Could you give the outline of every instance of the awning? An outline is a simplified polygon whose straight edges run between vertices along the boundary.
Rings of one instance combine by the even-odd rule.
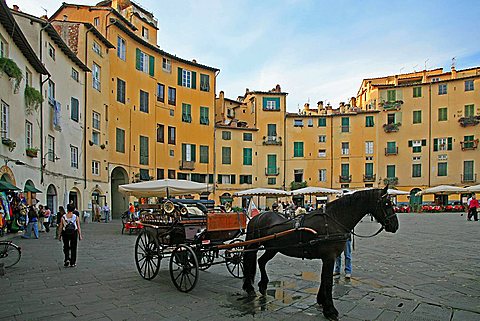
[[[0,180],[0,191],[4,192],[5,191],[12,191],[19,190],[21,189],[12,184],[6,181]]]
[[[33,186],[29,185],[25,185],[24,192],[40,193],[41,193],[43,192],[39,190]]]

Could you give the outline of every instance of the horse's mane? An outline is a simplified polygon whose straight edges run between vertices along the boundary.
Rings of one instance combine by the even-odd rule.
[[[380,189],[370,189],[366,190],[356,191],[355,192],[347,194],[326,204],[326,212],[330,213],[334,213],[338,211],[344,210],[347,206],[349,207],[354,204],[360,205],[366,201],[370,201],[371,198],[375,197],[377,192]]]

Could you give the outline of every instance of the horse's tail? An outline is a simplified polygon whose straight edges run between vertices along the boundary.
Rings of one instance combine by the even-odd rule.
[[[257,260],[258,244],[253,244],[245,247],[245,252],[243,256],[244,278],[243,289],[250,295],[255,294],[255,291],[253,285],[255,277],[256,272]]]

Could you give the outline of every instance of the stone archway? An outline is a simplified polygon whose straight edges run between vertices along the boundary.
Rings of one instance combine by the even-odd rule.
[[[73,187],[69,192],[68,196],[68,200],[67,204],[73,203],[73,204],[78,211],[80,211],[83,209],[83,205],[81,209],[80,207],[82,203],[81,198],[81,194],[77,187]]]
[[[415,188],[410,191],[409,204],[412,210],[412,211],[417,212],[420,210],[423,200],[423,198],[420,194],[420,196],[415,195],[422,190],[419,188]]]
[[[58,211],[58,202],[57,191],[54,185],[52,184],[50,184],[47,189],[47,205],[53,214],[57,213]]]
[[[128,209],[128,197],[119,192],[118,189],[119,185],[127,184],[129,182],[128,177],[128,173],[123,167],[117,167],[112,170],[111,176],[111,212],[112,218],[120,218],[123,212]]]

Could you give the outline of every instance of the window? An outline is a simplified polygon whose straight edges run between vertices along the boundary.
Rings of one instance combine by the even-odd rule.
[[[240,175],[239,180],[241,181],[238,183],[243,184],[252,184],[252,175]]]
[[[374,117],[372,116],[366,116],[365,121],[366,121],[365,126],[368,127],[374,127]]]
[[[365,176],[371,178],[373,177],[373,163],[365,163]]]
[[[438,109],[438,121],[447,121],[448,117],[448,112],[447,107],[443,107]]]
[[[182,159],[183,161],[194,162],[196,161],[196,145],[192,144],[182,144]]]
[[[225,140],[231,140],[231,132],[227,131],[222,131],[222,139]]]
[[[26,148],[32,148],[33,146],[33,126],[31,122],[27,121],[25,123],[25,136],[26,142],[25,140]]]
[[[77,147],[70,145],[70,149],[71,167],[74,168],[78,168],[78,147]]]
[[[164,169],[157,168],[157,174],[156,176],[157,180],[164,179],[165,177],[165,173]]]
[[[370,155],[374,153],[374,142],[372,141],[366,141],[365,144],[365,153],[366,155]]]
[[[252,165],[252,148],[243,148],[243,165]]]
[[[413,124],[418,124],[422,122],[422,119],[421,110],[415,110],[417,111],[413,111]]]
[[[92,140],[93,144],[98,145],[100,144],[100,133],[98,131],[94,131],[93,129],[92,134]]]
[[[49,135],[47,137],[47,150],[48,160],[54,162],[55,162],[56,158],[55,151],[55,139],[53,136]]]
[[[318,127],[326,127],[326,117],[320,117],[318,120]]]
[[[119,36],[117,36],[117,55],[121,60],[126,61],[126,40]]]
[[[25,78],[26,86],[28,86],[32,87],[32,75],[31,71],[27,68],[25,70]],[[78,79],[77,80],[78,82]]]
[[[327,170],[325,169],[320,169],[319,172],[319,181],[322,182],[326,182],[327,180]]]
[[[150,76],[154,76],[154,57],[147,54],[142,51],[138,48],[136,48],[136,69],[145,73],[149,74]]]
[[[271,178],[273,177],[269,177],[267,181],[267,184],[270,185],[276,185],[276,179],[275,177]]]
[[[303,120],[301,119],[295,119],[294,122],[294,127],[303,127]]]
[[[415,153],[420,153],[422,149],[422,146],[426,146],[426,139],[422,139],[424,140],[409,140],[408,142],[408,146],[411,147],[412,147],[412,152]]]
[[[421,164],[413,164],[412,167],[412,177],[421,177]]]
[[[149,93],[142,90],[140,90],[140,111],[147,113],[149,112]]]
[[[3,101],[1,101],[1,137],[4,138],[9,138],[9,105],[7,104]]]
[[[200,124],[205,125],[209,125],[209,108],[207,107],[202,107],[201,105],[200,110]]]
[[[77,122],[79,121],[79,102],[77,98],[71,97],[71,119]]]
[[[243,141],[252,141],[252,133],[243,133]]]
[[[342,142],[341,145],[341,154],[344,155],[349,155],[349,142]]]
[[[116,152],[125,153],[125,130],[118,128],[116,128]]]
[[[390,124],[394,124],[396,122],[395,115],[396,114],[388,114],[387,117],[387,123]]]
[[[431,82],[436,82],[440,81],[440,78],[439,77],[435,77],[431,79]]]
[[[307,126],[309,127],[313,127],[313,118],[312,120],[311,118],[307,120]]]
[[[48,53],[50,57],[54,60],[55,60],[55,49],[49,42],[48,47]]]
[[[451,137],[444,137],[442,138],[434,138],[433,145],[433,151],[443,151],[452,150],[453,145],[452,140],[453,142],[453,138]]]
[[[209,162],[209,146],[200,145],[200,163],[208,164]]]
[[[219,174],[218,177],[218,183],[221,184],[235,184],[235,175],[225,175]]]
[[[100,23],[100,19],[99,17],[95,17],[93,21],[95,23],[93,23],[95,27],[98,27]]]
[[[192,119],[191,112],[191,105],[189,104],[182,103],[182,121],[184,122],[191,123]]]
[[[341,176],[345,178],[349,178],[350,174],[349,169],[349,164],[341,164]]]
[[[442,95],[447,94],[447,84],[439,84],[438,87],[438,95]]]
[[[168,178],[170,179],[174,179],[176,178],[176,174],[175,170],[173,170],[169,169],[168,172]]]
[[[157,132],[156,134],[157,138],[157,142],[162,143],[164,143],[164,127],[166,127],[162,124],[157,124]]]
[[[48,83],[48,87],[47,91],[48,95],[48,103],[53,106],[55,102],[55,84],[53,81],[49,80]]]
[[[141,165],[148,165],[149,163],[149,145],[148,147],[149,142],[149,138],[145,136],[141,136],[139,137],[140,145],[140,150],[139,155],[140,153],[140,159],[139,161]]]
[[[422,87],[413,87],[413,98],[417,98],[422,96]]]
[[[231,148],[229,147],[222,147],[222,164],[231,164]]]
[[[294,169],[294,182],[300,183],[304,181],[303,176],[304,172],[303,174],[303,169]]]
[[[125,104],[126,98],[126,83],[124,80],[117,78],[117,101],[121,103]]]
[[[143,27],[142,28],[142,37],[146,40],[150,39],[149,38],[149,30],[147,28]]]
[[[72,68],[71,71],[71,78],[77,82],[79,82],[79,73],[76,69]]]
[[[465,105],[465,109],[464,107],[465,113],[465,117],[471,117],[475,116],[475,112],[474,105],[472,104],[468,105]]]
[[[179,72],[181,75],[181,82],[182,83],[178,84],[184,87],[195,89],[195,86],[193,86],[194,78],[196,77],[196,73],[186,69],[178,68]]]
[[[387,178],[394,178],[396,177],[395,172],[395,165],[387,165]]]
[[[97,64],[93,63],[92,72],[92,80],[93,88],[101,92],[100,70],[101,71],[100,67]]]
[[[294,142],[294,157],[303,157],[304,155],[304,143],[302,142]]]
[[[396,100],[396,90],[387,90],[387,98],[388,102],[395,102]]]
[[[318,136],[319,138],[319,142],[321,143],[325,143],[327,139],[326,135],[320,135]]]
[[[267,124],[267,136],[270,137],[275,137],[277,136],[276,125],[277,124]],[[273,141],[273,138],[272,139]]]
[[[102,56],[102,50],[100,45],[95,41],[93,41],[92,50],[100,56]]]
[[[209,75],[204,74],[200,74],[200,90],[202,91],[209,92],[210,90],[210,86]]]
[[[326,157],[326,149],[319,149],[318,152],[318,156],[319,158],[323,158]]]
[[[163,57],[162,60],[162,70],[166,72],[171,73],[171,60],[167,58]]]
[[[98,161],[92,161],[92,174],[96,176],[100,176],[99,175],[100,162]]]
[[[172,144],[175,145],[176,143],[176,128],[174,127],[169,126],[168,129],[168,144]]]
[[[157,83],[157,91],[156,95],[157,97],[157,101],[162,102],[164,102],[165,98],[165,85],[160,83]]]
[[[172,87],[168,87],[168,104],[176,106],[176,89]]]
[[[465,83],[465,91],[473,91],[474,89],[474,81],[472,80],[466,80]]]
[[[276,163],[277,155],[273,154],[269,154],[271,155],[267,155],[267,175],[274,175],[278,174],[277,161]]]
[[[447,173],[447,162],[439,162],[438,165],[438,176],[445,176],[449,175]]]
[[[100,114],[96,112],[93,112],[92,115],[92,127],[95,129],[100,130]]]
[[[8,58],[8,44],[2,36],[0,34],[0,58]]]
[[[464,136],[464,139],[462,149],[470,149],[474,147],[475,139],[474,140],[474,135],[467,135],[469,136]]]
[[[272,111],[279,111],[280,109],[280,98],[278,97],[263,97],[262,102],[262,104],[263,110]]]
[[[397,151],[396,142],[387,142],[387,154],[397,154]]]
[[[341,122],[342,122],[341,131],[342,132],[349,132],[349,117],[342,117]]]
[[[474,182],[475,177],[474,172],[474,161],[472,160],[468,160],[470,161],[464,161],[463,166],[463,181],[466,182]]]

